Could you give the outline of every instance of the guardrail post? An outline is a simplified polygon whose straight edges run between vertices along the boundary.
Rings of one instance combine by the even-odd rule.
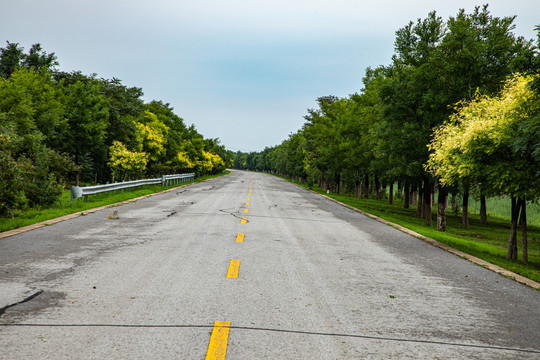
[[[71,189],[71,200],[73,203],[74,199],[78,198],[82,196],[82,191],[80,187],[76,186],[72,186]]]

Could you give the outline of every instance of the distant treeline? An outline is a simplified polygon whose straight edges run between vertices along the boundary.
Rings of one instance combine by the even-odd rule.
[[[101,183],[173,173],[192,172],[199,174],[216,174],[232,163],[232,154],[219,144],[219,139],[206,139],[192,126],[186,126],[182,118],[175,114],[169,104],[157,100],[146,104],[141,98],[143,93],[141,88],[124,86],[119,79],[105,79],[76,72],[67,73],[56,70],[58,63],[54,53],[46,54],[38,43],[33,45],[27,54],[19,44],[7,42],[7,46],[0,49],[0,216],[12,215],[15,210],[30,206],[46,206],[56,202],[66,184]]]
[[[482,222],[487,223],[485,197],[507,194],[512,200],[513,216],[507,257],[517,259],[517,228],[520,213],[523,226],[523,261],[527,263],[526,240],[526,203],[540,199],[540,81],[538,75],[540,68],[540,27],[536,27],[539,39],[528,40],[513,33],[515,16],[501,18],[492,16],[486,4],[469,14],[462,10],[445,21],[433,11],[425,18],[410,23],[396,32],[395,51],[390,65],[366,70],[362,90],[345,98],[329,96],[317,98],[318,108],[308,110],[304,126],[279,145],[254,153],[235,153],[234,166],[238,168],[273,172],[319,185],[335,192],[346,191],[367,197],[371,194],[380,198],[384,190],[389,186],[389,202],[393,201],[393,187],[396,182],[402,187],[405,207],[412,203],[418,204],[417,213],[431,226],[432,194],[438,193],[437,229],[445,231],[445,203],[449,192],[462,198],[463,226],[468,227],[468,201],[471,194],[482,200]]]

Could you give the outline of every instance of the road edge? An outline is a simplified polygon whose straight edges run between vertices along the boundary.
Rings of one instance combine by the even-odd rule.
[[[311,192],[349,209],[401,231],[418,239],[440,248],[455,255],[485,268],[529,287],[535,290],[540,290],[540,283],[519,274],[513,272],[469,254],[451,247],[451,246],[445,244],[418,233],[405,227],[379,217],[330,197],[289,181],[288,182],[307,191]]]
[[[193,182],[188,184],[182,185],[158,192],[141,196],[136,198],[131,199],[120,202],[107,205],[78,212],[47,220],[34,224],[2,232],[0,232],[0,239],[2,239],[47,226],[53,225],[60,222],[82,216],[102,210],[127,204],[135,202],[142,199],[176,190],[184,187],[209,181],[216,178],[215,177],[198,182]],[[223,176],[230,175],[225,173]]]

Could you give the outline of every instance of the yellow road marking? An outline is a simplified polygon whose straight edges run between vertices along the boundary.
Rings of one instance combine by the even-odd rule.
[[[248,209],[244,209],[244,213],[248,213],[249,210]]]
[[[248,206],[251,204],[248,202],[247,201],[245,205]]]
[[[236,242],[244,242],[244,238],[245,234],[243,233],[238,233],[236,238]]]
[[[216,321],[212,332],[205,360],[224,360],[226,356],[227,345],[231,322],[220,321]]]
[[[241,220],[241,224],[246,224],[247,223],[247,219],[246,218],[242,218]]]
[[[231,260],[227,275],[227,278],[238,278],[239,267],[240,265],[240,260]]]
[[[251,198],[249,197],[247,199],[249,202]]]

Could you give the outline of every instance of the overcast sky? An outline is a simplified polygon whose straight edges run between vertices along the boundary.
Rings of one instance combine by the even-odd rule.
[[[207,138],[218,138],[229,150],[259,151],[268,146],[277,145],[302,126],[307,109],[315,107],[316,98],[327,95],[344,96],[360,91],[366,68],[389,64],[392,55],[395,31],[417,18],[424,18],[432,9],[445,19],[464,8],[469,14],[475,6],[486,2],[466,0],[274,0],[270,1],[246,0],[84,0],[5,0],[0,2],[0,47],[5,47],[7,41],[19,43],[27,51],[33,43],[40,43],[46,52],[55,52],[62,71],[79,70],[86,74],[96,73],[100,77],[121,79],[124,85],[142,87],[145,101],[158,100],[171,104],[188,125],[193,124]],[[535,38],[534,26],[540,24],[540,0],[491,0],[489,9],[494,16],[517,15],[515,33],[530,39]]]

